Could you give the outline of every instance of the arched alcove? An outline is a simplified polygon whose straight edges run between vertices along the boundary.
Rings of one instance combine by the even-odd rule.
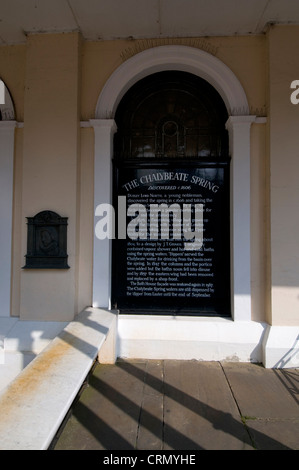
[[[98,98],[95,115],[95,119],[90,121],[95,133],[95,185],[94,190],[95,226],[97,222],[96,207],[102,203],[112,203],[112,176],[113,136],[116,131],[115,114],[121,100],[126,93],[135,83],[152,74],[164,71],[181,71],[190,73],[205,80],[217,90],[224,102],[229,116],[226,125],[229,135],[229,146],[232,159],[231,170],[231,276],[232,317],[236,321],[251,321],[250,234],[250,129],[257,116],[249,116],[249,107],[245,92],[238,78],[222,61],[208,53],[192,47],[172,45],[156,47],[142,52],[127,60],[112,73]],[[109,240],[98,240],[95,236],[94,246],[93,306],[98,307],[111,307],[111,245]]]

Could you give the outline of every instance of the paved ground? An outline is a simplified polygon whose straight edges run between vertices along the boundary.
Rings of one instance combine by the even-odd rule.
[[[270,450],[299,450],[299,370],[270,370],[254,364],[185,361],[129,361],[119,362],[114,366],[102,365],[97,364],[80,396],[74,405],[64,426],[51,446],[55,450],[142,450],[225,450],[247,450],[251,449]]]

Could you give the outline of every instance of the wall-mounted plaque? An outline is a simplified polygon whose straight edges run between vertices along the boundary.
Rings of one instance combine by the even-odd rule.
[[[28,233],[27,244],[26,264],[23,268],[27,269],[68,269],[67,240],[67,218],[59,216],[57,213],[50,211],[44,211],[37,214],[36,216],[27,218]]]
[[[118,211],[113,256],[113,301],[116,308],[129,313],[136,311],[147,312],[204,315],[230,315],[230,229],[229,206],[229,161],[222,162],[183,162],[180,167],[178,162],[161,164],[131,163],[116,165],[115,172],[115,207]]]

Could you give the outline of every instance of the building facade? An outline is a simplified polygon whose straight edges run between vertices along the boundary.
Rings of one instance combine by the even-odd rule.
[[[118,334],[117,355],[121,357],[214,360],[233,360],[263,362],[266,367],[299,367],[299,258],[298,175],[299,81],[299,57],[295,52],[299,46],[299,25],[273,25],[263,34],[243,36],[213,36],[206,38],[130,39],[87,41],[77,32],[49,34],[28,34],[25,44],[0,46],[0,77],[2,81],[0,136],[0,212],[1,216],[0,271],[0,317],[17,317],[22,321],[69,322],[87,306],[116,310],[118,314]],[[182,193],[182,203],[198,202],[199,187],[188,183],[202,181],[200,189],[208,190],[213,181],[211,168],[224,169],[227,204],[217,207],[212,238],[221,233],[226,222],[226,243],[219,248],[207,269],[215,282],[199,281],[199,267],[195,273],[197,291],[224,285],[223,290],[228,301],[225,312],[214,311],[213,295],[208,294],[213,308],[206,309],[207,297],[187,289],[192,280],[158,283],[142,263],[147,251],[141,255],[131,254],[133,263],[129,273],[129,242],[125,242],[124,250],[117,248],[117,236],[110,236],[107,226],[100,237],[96,227],[104,226],[104,205],[114,208],[117,197],[127,195],[119,189],[135,181],[153,181],[154,174],[163,180],[161,202],[176,201],[165,198],[165,174],[180,175],[192,194]],[[180,154],[166,155],[166,149],[182,137],[185,150],[194,138],[181,117],[176,120],[173,102],[189,111],[193,103],[178,104],[177,94],[190,95],[188,85],[184,88],[182,75],[200,88],[200,83],[216,95],[223,110],[222,131],[226,139],[226,149],[221,153],[200,147],[208,120],[203,124],[192,157],[183,149]],[[124,147],[117,147],[118,135],[126,135],[125,126],[145,101],[149,99],[145,114],[154,112],[163,98],[157,98],[155,109],[149,105],[153,96],[151,77],[157,77],[157,88],[165,73],[172,84],[164,93],[167,112],[160,107],[157,126],[150,137],[144,115],[138,132],[132,124],[127,163],[115,164]],[[139,184],[131,200],[140,204],[146,189]],[[67,261],[64,265],[46,265],[61,257],[62,244]],[[147,157],[144,149],[150,147],[151,138],[160,143]],[[181,297],[181,301],[169,303],[166,298],[171,288],[176,298]],[[218,257],[227,254],[224,271],[218,267]],[[139,301],[129,293],[139,281]],[[139,262],[144,275],[142,283],[135,273]],[[132,115],[121,114],[121,109],[128,110],[133,99]],[[202,191],[203,208],[211,194]],[[176,279],[170,263],[166,261],[165,269]],[[135,223],[135,241],[143,243]],[[142,157],[134,155],[133,148],[142,150]],[[119,286],[125,284],[124,293],[119,294]],[[185,271],[186,261],[182,259],[181,270]],[[153,263],[160,263],[157,252]],[[219,108],[215,105],[215,116],[219,116]],[[161,263],[156,270],[162,275]],[[175,183],[173,195],[179,191]],[[28,264],[29,258],[38,264]],[[67,220],[64,230],[62,219]]]

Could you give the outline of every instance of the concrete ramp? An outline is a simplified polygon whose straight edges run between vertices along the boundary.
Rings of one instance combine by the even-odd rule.
[[[117,314],[111,311],[93,308],[88,308],[81,313],[71,322],[61,332],[0,394],[1,419],[0,424],[0,450],[40,450],[47,449],[69,409],[94,361],[100,353],[102,362],[111,363],[115,362],[115,345]]]

